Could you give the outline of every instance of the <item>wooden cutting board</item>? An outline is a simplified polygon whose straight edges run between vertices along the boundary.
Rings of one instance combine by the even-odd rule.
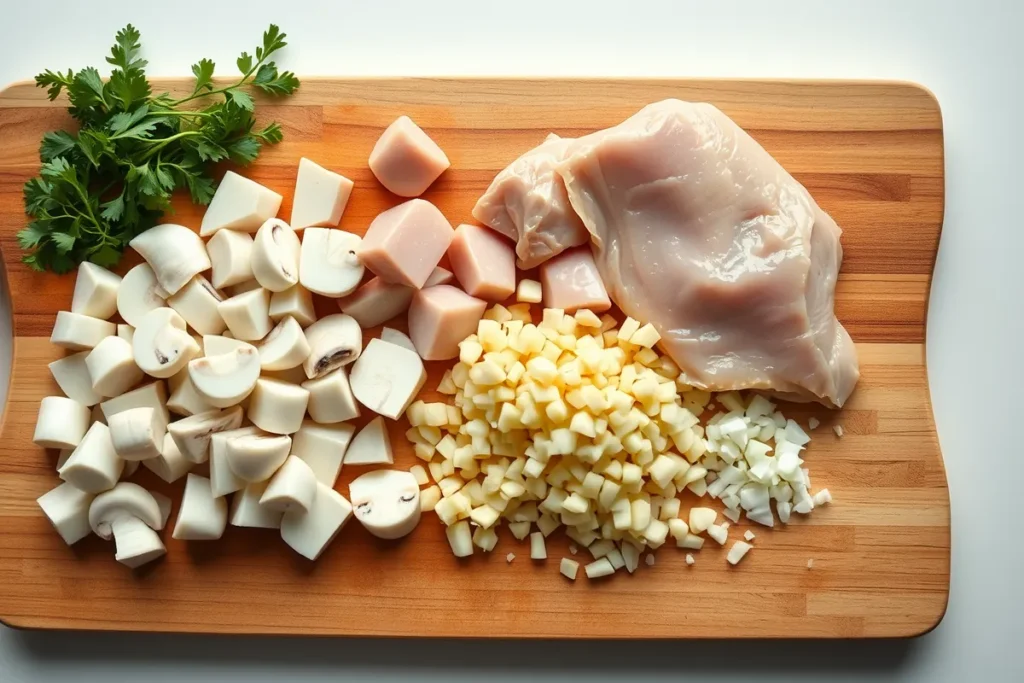
[[[836,311],[858,345],[863,378],[843,411],[794,406],[785,409],[804,422],[813,414],[821,420],[807,455],[815,489],[828,486],[836,503],[788,526],[770,530],[754,525],[755,547],[739,567],[727,566],[724,550],[709,542],[689,569],[674,546],[659,550],[656,565],[606,580],[568,582],[556,568],[567,552],[564,538],[551,538],[547,562],[530,562],[527,547],[503,532],[495,552],[460,561],[450,554],[441,525],[429,514],[412,536],[400,542],[378,542],[352,522],[316,564],[297,557],[273,532],[230,528],[221,543],[168,542],[168,557],[134,573],[113,561],[113,546],[94,537],[67,548],[33,502],[56,484],[55,455],[31,445],[39,399],[59,392],[45,365],[63,353],[47,341],[57,309],[69,307],[74,278],[32,273],[20,264],[15,234],[24,224],[20,186],[38,169],[37,148],[42,132],[70,124],[64,110],[27,84],[0,93],[0,238],[13,305],[14,362],[0,445],[0,619],[15,627],[202,632],[422,636],[605,638],[891,637],[919,635],[935,626],[945,612],[949,583],[950,544],[948,492],[929,401],[924,350],[926,305],[943,215],[943,135],[939,106],[928,92],[911,84],[840,82],[387,79],[383,80],[308,80],[287,103],[261,102],[257,112],[284,124],[286,142],[268,149],[247,174],[286,195],[281,215],[288,216],[298,160],[304,155],[355,180],[356,188],[340,227],[361,234],[375,214],[399,201],[376,184],[365,163],[381,130],[400,114],[410,115],[440,143],[454,164],[427,193],[454,224],[471,220],[470,207],[499,169],[552,132],[572,137],[617,123],[648,103],[670,97],[714,102],[763,144],[844,228],[845,259],[837,291]],[[401,423],[390,428],[398,466],[414,464]],[[183,201],[174,220],[197,228],[201,213]],[[181,484],[162,486],[144,469],[137,480],[180,499]],[[444,366],[435,363],[427,387],[435,388]],[[345,493],[353,472],[345,470],[337,488]],[[734,540],[748,527],[744,522],[730,530]]]

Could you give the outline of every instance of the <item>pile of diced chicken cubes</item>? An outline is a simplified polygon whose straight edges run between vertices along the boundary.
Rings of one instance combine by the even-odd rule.
[[[488,228],[465,224],[457,228],[429,201],[412,198],[376,216],[363,237],[337,229],[354,184],[346,178],[303,158],[299,165],[290,223],[277,218],[282,195],[235,173],[227,172],[197,231],[175,224],[157,225],[130,243],[144,260],[122,277],[86,262],[79,269],[70,312],[59,312],[50,341],[72,352],[49,366],[64,395],[43,398],[33,441],[59,451],[58,474],[64,483],[39,498],[40,507],[69,545],[93,533],[116,544],[116,560],[134,568],[166,554],[159,532],[168,524],[172,500],[128,480],[140,464],[168,483],[186,479],[172,537],[192,541],[217,540],[229,525],[279,529],[285,544],[314,561],[353,516],[375,536],[393,540],[413,532],[425,511],[437,513],[456,557],[495,549],[502,522],[520,542],[528,538],[533,560],[547,559],[546,537],[559,528],[594,557],[584,570],[591,579],[639,567],[641,556],[673,539],[678,547],[698,551],[706,536],[725,546],[730,526],[709,505],[682,510],[681,492],[720,499],[726,518],[772,525],[831,501],[827,488],[813,495],[800,455],[809,435],[761,395],[711,394],[687,387],[674,363],[654,350],[660,338],[654,326],[627,318],[621,325],[606,312],[612,306],[588,248],[570,249],[541,265],[539,281],[517,278],[513,243]],[[385,130],[368,162],[384,187],[403,198],[420,196],[450,164],[441,149],[406,116]],[[425,464],[396,470],[386,420],[406,419],[414,452]],[[427,380],[424,361],[451,362],[438,388],[452,403],[415,400]],[[407,314],[409,335],[387,326],[363,348],[363,331]],[[334,488],[343,464],[368,469],[349,484],[348,498]],[[750,549],[753,533],[731,543],[727,561],[737,564]],[[313,295],[336,300],[340,312],[317,318]],[[561,573],[575,580],[579,564],[569,556],[561,559]],[[358,433],[352,423],[366,409],[376,414]],[[716,404],[723,407],[701,425],[701,417]],[[438,265],[447,254],[453,273]]]

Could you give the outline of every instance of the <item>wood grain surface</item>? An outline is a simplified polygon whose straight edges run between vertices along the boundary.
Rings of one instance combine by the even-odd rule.
[[[37,146],[44,130],[70,125],[65,110],[29,85],[16,85],[0,94],[0,241],[13,303],[14,363],[0,446],[0,619],[14,627],[246,633],[423,636],[602,638],[894,637],[921,634],[936,625],[945,611],[949,582],[949,500],[929,399],[924,350],[926,304],[943,215],[943,136],[939,106],[928,92],[911,84],[836,82],[387,79],[383,80],[309,80],[287,103],[261,101],[257,112],[284,124],[286,142],[271,148],[245,173],[285,195],[281,216],[288,216],[299,157],[306,156],[355,180],[356,188],[340,227],[361,234],[375,214],[401,201],[383,190],[366,168],[369,152],[384,127],[400,114],[409,114],[445,149],[453,165],[426,194],[454,224],[469,221],[472,204],[499,169],[552,132],[571,137],[616,123],[650,102],[669,97],[714,102],[763,144],[842,226],[845,258],[837,292],[837,313],[858,344],[863,378],[842,412],[804,406],[785,406],[800,421],[814,414],[822,421],[806,454],[815,487],[829,486],[836,503],[773,531],[753,524],[755,547],[738,567],[727,566],[724,550],[709,542],[689,569],[682,552],[667,546],[657,553],[657,565],[604,580],[567,582],[556,568],[567,547],[560,534],[549,540],[549,561],[530,562],[528,548],[503,531],[495,552],[459,561],[452,556],[437,518],[428,514],[412,536],[399,542],[378,541],[352,522],[316,564],[294,555],[272,531],[229,528],[221,543],[167,541],[168,557],[133,573],[113,560],[113,545],[92,537],[69,549],[36,507],[35,498],[56,485],[55,453],[35,448],[31,440],[39,399],[59,392],[45,365],[63,353],[47,341],[57,309],[69,307],[74,278],[32,273],[20,264],[15,232],[25,224],[20,187],[38,169]],[[390,425],[398,466],[415,462],[400,422]],[[197,228],[201,212],[181,201],[172,220]],[[180,499],[181,483],[166,487],[142,469],[137,481]],[[428,399],[444,366],[431,364]],[[345,493],[353,471],[344,471],[337,487]],[[749,526],[745,521],[730,530],[735,539]],[[842,425],[846,435],[837,439],[831,425]]]

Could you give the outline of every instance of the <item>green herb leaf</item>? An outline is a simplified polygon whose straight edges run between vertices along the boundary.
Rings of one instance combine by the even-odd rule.
[[[204,90],[208,90],[212,89],[212,80],[215,68],[215,63],[211,60],[205,58],[192,65],[192,72],[196,78],[196,82],[193,89],[194,94]]]
[[[272,63],[265,63],[259,68],[253,80],[253,86],[268,94],[275,95],[287,95],[292,93],[299,87],[299,81],[293,72],[286,71],[279,74],[276,65]]]
[[[115,38],[116,42],[111,51],[111,56],[106,58],[106,62],[126,72],[134,70],[143,70],[147,65],[147,61],[137,58],[141,48],[140,33],[130,24],[118,32]]]
[[[54,232],[49,235],[56,246],[58,253],[63,254],[69,253],[74,247],[76,239],[75,237],[66,233],[58,232]]]
[[[279,142],[283,139],[283,132],[281,127],[277,122],[272,122],[263,129],[254,134],[264,142],[271,144],[275,144]]]
[[[236,65],[240,73],[244,76],[248,76],[253,66],[253,57],[246,52],[243,52],[236,61]]]
[[[240,90],[230,90],[227,94],[231,103],[235,105],[239,108],[249,112],[253,112],[255,105],[253,99],[248,93]]]
[[[115,134],[122,133],[130,127],[137,123],[147,116],[149,112],[149,105],[143,105],[130,112],[120,112],[111,117],[107,125],[108,130]]]
[[[271,24],[267,31],[263,35],[263,44],[261,48],[257,48],[256,53],[257,60],[262,61],[267,58],[273,53],[287,45],[285,41],[286,35],[282,33],[277,25]]]
[[[77,144],[76,137],[65,131],[52,131],[44,134],[40,148],[40,161],[47,162],[55,158],[68,154],[74,150]]]
[[[69,87],[74,78],[73,71],[69,69],[67,74],[63,74],[49,70],[35,76],[35,82],[38,87],[44,87],[48,88],[48,97],[51,101],[56,99],[64,88]]]
[[[120,195],[114,199],[101,204],[101,217],[108,221],[118,221],[124,214],[125,205],[123,195]]]
[[[248,135],[231,142],[227,147],[228,153],[232,161],[245,165],[249,164],[256,159],[260,151],[261,143],[254,135]]]
[[[17,233],[17,237],[19,245],[23,250],[28,250],[36,247],[43,240],[48,236],[48,228],[42,223],[38,221],[33,221]]]

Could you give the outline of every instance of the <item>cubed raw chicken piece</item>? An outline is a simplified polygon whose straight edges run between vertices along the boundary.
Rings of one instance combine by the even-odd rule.
[[[737,124],[712,105],[668,100],[650,105],[617,126],[572,141],[559,169],[572,204],[592,235],[594,255],[611,299],[630,317],[654,324],[662,338],[661,345],[682,370],[681,381],[708,390],[763,389],[792,399],[815,400],[829,406],[842,407],[860,376],[852,339],[834,316],[834,292],[842,255],[840,229],[793,177]]]
[[[527,152],[498,174],[472,211],[473,216],[479,221],[516,242],[517,264],[522,269],[533,268],[571,247],[586,244],[590,235],[570,205],[563,182],[555,169],[573,140],[550,135],[541,145]]]

